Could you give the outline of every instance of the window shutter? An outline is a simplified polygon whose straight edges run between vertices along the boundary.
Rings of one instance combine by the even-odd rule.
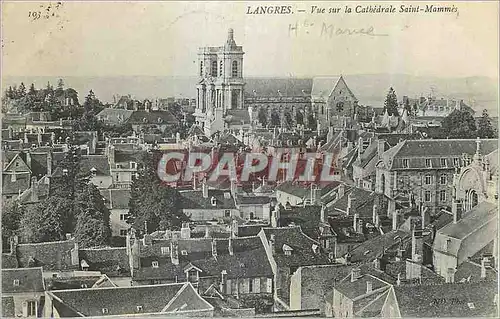
[[[272,280],[273,279],[269,278],[267,280],[267,291],[268,293],[272,293]]]
[[[28,303],[29,302],[25,301],[22,303],[22,307],[23,317],[27,317],[28,315]]]
[[[253,288],[255,293],[260,293],[260,278],[254,278],[254,283]]]

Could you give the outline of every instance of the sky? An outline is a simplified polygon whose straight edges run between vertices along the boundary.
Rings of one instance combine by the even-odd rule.
[[[228,28],[233,28],[235,41],[244,48],[244,75],[249,76],[290,76],[305,77],[344,74],[363,74],[386,73],[446,77],[486,76],[498,78],[498,1],[480,3],[462,2],[448,3],[458,8],[458,13],[334,14],[310,14],[311,5],[325,8],[350,6],[354,9],[357,5],[368,6],[369,2],[309,2],[305,3],[291,2],[98,2],[89,2],[77,2],[51,3],[21,2],[2,2],[2,76],[126,76],[139,75],[162,76],[194,76],[197,72],[197,47],[224,45]],[[374,33],[387,36],[353,35],[334,35],[330,37],[321,33],[323,24],[338,29],[372,29]],[[250,6],[252,10],[258,5],[291,5],[293,14],[245,14]],[[40,11],[42,17],[35,20],[32,14]],[[297,26],[296,32],[290,32],[290,25]],[[392,2],[397,9],[402,3]],[[391,3],[378,2],[386,7]],[[414,1],[405,5],[419,5]]]

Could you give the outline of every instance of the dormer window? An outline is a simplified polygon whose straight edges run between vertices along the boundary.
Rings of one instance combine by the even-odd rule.
[[[215,197],[213,195],[211,198],[211,204],[212,206],[216,206],[217,201]]]
[[[159,266],[159,265],[158,261],[152,261],[152,267],[154,268],[158,268]]]
[[[460,165],[460,159],[458,158],[453,158],[453,163],[454,167],[459,167]]]
[[[188,254],[186,250],[182,250],[181,253],[182,255],[187,256]]]
[[[224,192],[224,198],[226,199],[230,199],[231,198],[231,194],[228,192]]]
[[[166,255],[170,254],[170,247],[161,247],[161,253],[162,255]]]
[[[161,124],[162,120],[159,116],[157,120],[159,124],[160,122]]]
[[[441,167],[447,167],[447,165],[446,158],[442,158],[441,157],[440,162]]]
[[[136,311],[138,312],[142,312],[143,310],[143,306],[142,305],[138,305],[137,307],[136,305]]]
[[[20,284],[19,280],[18,279],[14,279],[13,282],[13,286],[19,286]]]
[[[293,249],[289,246],[285,244],[284,244],[282,248],[284,252],[285,255],[287,256],[291,256],[292,254]]]
[[[426,168],[430,168],[432,167],[431,163],[431,159],[425,159],[425,164]]]
[[[68,174],[68,169],[63,169],[62,172],[64,176],[67,176]]]
[[[451,239],[447,239],[444,244],[444,251],[447,252],[450,250],[451,246],[451,241],[452,243]]]
[[[130,165],[131,169],[136,169],[137,167],[137,163],[135,162],[130,162]]]
[[[90,171],[93,177],[94,175],[95,177],[97,170],[97,169],[93,167],[90,169]]]
[[[402,168],[409,168],[409,159],[403,159],[402,162]]]
[[[102,308],[102,313],[104,314],[108,314],[109,312],[108,308]]]

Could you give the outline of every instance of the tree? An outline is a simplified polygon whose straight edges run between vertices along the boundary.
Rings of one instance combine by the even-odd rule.
[[[404,108],[407,112],[408,115],[412,115],[413,111],[412,113],[412,108],[411,106],[408,98],[406,98],[404,104]]]
[[[100,131],[101,124],[96,115],[103,109],[102,104],[96,97],[93,91],[94,90],[90,90],[88,95],[86,96],[84,104],[84,111],[82,115],[74,122],[74,130],[81,131]]]
[[[384,105],[384,113],[387,109],[388,114],[390,115],[399,116],[398,109],[398,103],[396,94],[395,90],[391,87],[386,97],[386,99]]]
[[[26,94],[26,88],[23,82],[22,81],[18,89],[18,96],[21,98],[25,96]]]
[[[267,114],[265,109],[264,108],[260,108],[258,112],[258,121],[261,123],[263,127],[266,127],[267,125]]]
[[[495,130],[494,130],[487,110],[485,109],[484,109],[481,116],[478,121],[478,125],[477,136],[481,138],[495,138],[496,136]]]
[[[89,182],[77,196],[76,201],[77,212],[76,217],[77,221],[74,229],[75,238],[81,247],[94,247],[108,245],[111,237],[110,220],[110,213],[107,207],[105,206],[103,198],[96,186]]]
[[[21,230],[20,228],[21,237],[27,242],[42,242],[63,240],[66,233],[70,233],[73,229],[72,222],[74,218],[72,214],[72,208],[74,204],[70,199],[58,196],[50,196],[41,202],[35,205],[28,207],[21,221]]]
[[[304,117],[301,111],[298,110],[296,113],[296,123],[302,125],[304,124]]]
[[[317,128],[317,123],[316,119],[313,114],[309,114],[308,119],[308,128],[312,130],[316,130]]]
[[[132,225],[135,229],[143,231],[145,230],[149,233],[156,230],[175,229],[179,229],[183,221],[189,221],[188,217],[183,214],[179,207],[180,195],[177,190],[162,184],[157,174],[157,164],[161,155],[160,153],[153,153],[147,152],[143,154],[138,172],[138,177],[133,180],[131,187],[131,198],[129,202],[129,217],[127,222]]]
[[[5,238],[10,237],[18,232],[19,226],[20,228],[20,223],[21,219],[24,214],[24,207],[19,205],[17,201],[11,199],[4,202],[2,209],[2,234]]]
[[[463,111],[459,110],[455,110],[447,116],[441,123],[441,134],[443,138],[468,139],[477,137],[476,125],[475,120],[471,113],[465,110]]]

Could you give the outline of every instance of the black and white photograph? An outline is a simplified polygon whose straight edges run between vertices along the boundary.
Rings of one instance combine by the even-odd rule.
[[[239,317],[244,318],[307,317],[360,318],[498,318],[498,188],[499,2],[295,1],[12,1],[1,1],[1,192],[1,318]]]

